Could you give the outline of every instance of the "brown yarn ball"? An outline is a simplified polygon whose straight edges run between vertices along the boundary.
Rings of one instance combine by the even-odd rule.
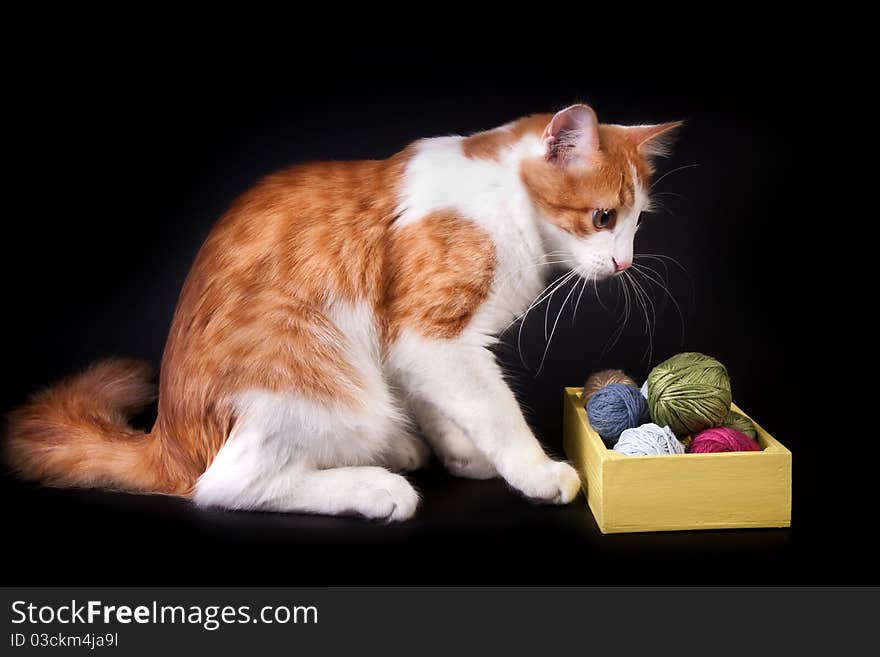
[[[607,369],[591,374],[587,379],[584,385],[581,397],[584,405],[594,393],[612,383],[621,383],[638,387],[634,380],[629,377],[626,373],[618,369]]]

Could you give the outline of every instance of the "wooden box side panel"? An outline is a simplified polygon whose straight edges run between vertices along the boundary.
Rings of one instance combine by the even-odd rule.
[[[784,527],[790,525],[791,507],[791,453],[759,452],[696,454],[666,457],[635,457],[606,463],[604,483],[604,530],[609,532],[748,527]]]
[[[563,435],[565,455],[580,474],[582,487],[588,503],[598,524],[602,528],[604,515],[603,506],[603,483],[602,468],[603,458],[596,448],[589,434],[590,429],[580,399],[580,393],[578,389],[567,388],[564,397],[564,412]]]

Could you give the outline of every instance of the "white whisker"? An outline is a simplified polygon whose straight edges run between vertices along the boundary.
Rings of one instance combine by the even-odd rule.
[[[535,375],[538,376],[541,372],[548,352],[560,318],[567,302],[569,298],[576,289],[577,285],[571,287],[571,289],[563,301],[555,320],[548,340],[547,341],[538,369]]]
[[[651,190],[664,179],[668,176],[674,173],[687,169],[702,166],[696,163],[678,167],[671,170],[662,175],[661,177],[654,181],[649,189]]]
[[[499,334],[499,336],[504,333],[520,319],[524,317],[528,312],[543,301],[547,296],[541,296],[552,286],[567,275],[572,270],[568,270],[555,279],[540,292],[536,298],[525,311],[514,317],[502,330]]]
[[[523,328],[527,319],[527,316],[531,309],[540,304],[544,299],[548,298],[548,294],[546,294],[534,302],[522,313],[522,317],[517,335],[517,348],[520,360],[524,367],[529,370],[522,353],[522,346],[521,344]],[[570,270],[546,287],[554,286],[549,295],[556,291],[560,286],[565,284],[575,274],[574,270]],[[564,279],[562,281],[557,283],[560,279]]]
[[[645,320],[645,333],[648,338],[648,346],[643,357],[647,356],[648,362],[651,361],[653,353],[653,342],[654,326],[656,322],[656,312],[652,301],[646,291],[642,287],[631,272],[628,271],[623,273],[633,286],[633,291],[640,306],[641,306]]]
[[[656,271],[643,265],[634,264],[634,269],[643,275],[648,280],[652,282],[660,288],[673,304],[676,310],[678,316],[681,329],[681,341],[684,342],[685,324],[684,315],[677,300],[668,288],[663,282]]]
[[[586,288],[588,283],[589,277],[582,277],[580,281],[582,284],[581,290],[576,300],[574,309],[572,317],[572,325],[574,325],[576,319],[577,313],[581,299]],[[592,274],[589,275],[592,276]]]

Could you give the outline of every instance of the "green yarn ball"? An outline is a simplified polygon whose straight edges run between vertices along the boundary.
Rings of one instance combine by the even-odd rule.
[[[757,440],[757,431],[752,421],[747,417],[735,411],[731,410],[723,422],[722,426],[734,429],[754,440]]]
[[[693,434],[708,428],[720,426],[728,416],[732,400],[730,381],[726,368],[714,358],[695,352],[685,352],[674,356],[656,366],[648,376],[648,405],[653,422],[661,426],[668,425],[677,436]]]

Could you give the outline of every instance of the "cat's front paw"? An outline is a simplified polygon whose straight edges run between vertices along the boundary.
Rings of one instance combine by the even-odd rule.
[[[576,470],[567,463],[549,460],[536,467],[529,468],[522,472],[512,484],[526,496],[537,501],[554,504],[568,504],[576,497],[580,489],[580,479]]]

